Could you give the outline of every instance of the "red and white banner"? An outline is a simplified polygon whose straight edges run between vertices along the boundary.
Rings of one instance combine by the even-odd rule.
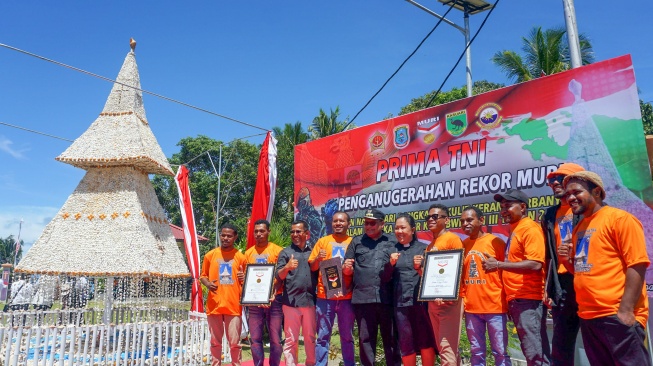
[[[200,272],[200,268],[199,249],[196,230],[188,178],[188,169],[181,164],[175,177],[175,181],[178,189],[180,209],[183,223],[184,241],[190,272],[193,280],[192,284],[191,301],[191,311],[198,312],[203,312],[203,299],[201,287],[199,280]]]
[[[257,182],[255,188],[252,209],[252,213],[248,223],[247,236],[247,249],[255,244],[255,240],[253,234],[254,224],[256,220],[262,219],[271,220],[275,195],[277,179],[277,170],[276,166],[277,152],[276,144],[277,140],[273,137],[271,132],[268,132],[261,149],[259,161]]]

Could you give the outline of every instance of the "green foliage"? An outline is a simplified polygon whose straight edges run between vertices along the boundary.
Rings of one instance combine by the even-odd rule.
[[[328,116],[323,109],[319,109],[319,114],[313,120],[311,124],[308,128],[308,131],[312,140],[313,140],[328,136],[351,129],[356,126],[354,126],[347,117],[344,121],[339,120],[340,114],[339,106],[336,106],[335,112],[332,108]]]
[[[435,94],[436,90],[430,92],[422,96],[412,99],[409,104],[401,108],[399,115],[403,115],[427,108],[431,106],[439,105],[451,102],[457,100],[467,98],[467,90],[465,85],[460,87],[451,89],[450,91],[444,92],[440,92],[431,105],[427,105],[427,104]],[[503,87],[506,85],[490,82],[485,80],[475,81],[472,87],[472,94],[476,95]]]
[[[9,263],[13,264],[14,262],[15,245],[16,239],[15,240],[12,234],[4,239],[0,237],[0,263]],[[20,240],[21,245],[16,258],[16,262],[19,262],[22,257],[22,247],[24,244],[23,240]]]
[[[522,54],[509,50],[498,51],[491,59],[506,75],[509,79],[521,82],[571,69],[571,60],[566,29],[562,27],[542,30],[542,27],[533,27],[527,38],[522,36]],[[593,51],[590,40],[582,33],[579,37],[582,65],[591,64],[594,60]]]
[[[650,101],[646,103],[643,101],[639,100],[642,117],[642,121],[644,129],[645,135],[649,135],[653,134],[653,106]]]
[[[216,172],[220,165],[219,150],[222,145],[222,168],[220,200],[220,225],[226,222],[231,222],[239,228],[239,243],[246,239],[246,224],[251,212],[251,205],[257,172],[260,147],[245,141],[234,141],[228,144],[201,135],[196,137],[186,137],[177,144],[181,149],[169,159],[171,164],[177,165],[185,163],[190,175],[190,186],[197,229],[197,233],[210,239],[209,243],[201,245],[200,251],[202,256],[215,246],[216,230],[216,207],[218,183]],[[170,221],[181,226],[181,218],[178,205],[177,190],[173,177],[163,176],[155,176],[153,180],[155,191]]]

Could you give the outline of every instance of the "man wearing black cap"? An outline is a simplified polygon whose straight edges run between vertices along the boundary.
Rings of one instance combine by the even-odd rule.
[[[506,245],[506,261],[500,262],[487,254],[488,259],[483,262],[483,269],[487,272],[502,270],[504,286],[509,313],[516,327],[521,343],[521,348],[528,365],[550,365],[550,350],[548,338],[546,332],[546,314],[543,303],[545,248],[544,236],[541,227],[527,216],[528,196],[519,190],[509,189],[504,193],[495,195],[493,200],[500,202],[501,210],[500,214],[504,222],[509,224],[511,233]]]
[[[574,215],[565,198],[565,190],[562,184],[564,178],[569,175],[584,170],[582,166],[572,163],[562,163],[557,170],[552,172],[547,175],[548,184],[554,195],[560,202],[546,210],[541,222],[542,228],[545,236],[548,265],[546,279],[546,297],[551,307],[553,324],[551,365],[556,366],[573,366],[576,341],[580,325],[578,314],[578,308],[573,282],[573,274],[567,270],[563,264],[559,263],[557,249],[563,242],[566,246],[571,243],[572,229],[580,219],[580,215]]]
[[[360,362],[365,366],[374,365],[376,353],[377,336],[379,326],[384,348],[386,365],[401,366],[401,360],[396,342],[393,317],[392,298],[392,283],[381,283],[381,274],[397,241],[393,235],[386,235],[383,231],[385,215],[377,209],[370,209],[365,211],[364,220],[364,226],[365,234],[353,238],[347,249],[343,266],[343,275],[353,275],[352,303],[359,332]]]

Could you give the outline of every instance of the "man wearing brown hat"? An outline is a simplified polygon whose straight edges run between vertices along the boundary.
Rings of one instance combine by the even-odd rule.
[[[645,271],[650,262],[647,256],[645,238],[641,222],[630,213],[604,204],[605,194],[602,179],[594,172],[582,171],[567,176],[564,180],[566,198],[574,214],[584,216],[572,232],[572,245],[563,244],[558,249],[560,261],[574,274],[574,282],[584,346],[590,365],[651,365],[651,359],[645,347],[645,329],[648,317],[648,302],[644,281]]]
[[[365,211],[364,220],[364,234],[353,238],[345,253],[345,261],[343,265],[343,274],[347,276],[353,274],[352,304],[359,331],[359,352],[362,365],[370,366],[375,364],[377,337],[379,327],[384,348],[386,365],[397,366],[401,365],[401,360],[395,334],[392,301],[392,283],[382,283],[380,276],[396,243],[394,235],[385,234],[383,230],[385,215],[377,209],[370,209]]]
[[[546,296],[551,307],[552,311],[553,328],[551,364],[555,366],[567,365],[573,366],[576,340],[580,325],[577,313],[578,308],[573,283],[573,276],[558,259],[557,250],[561,243],[570,244],[571,240],[572,229],[580,219],[579,215],[574,215],[565,198],[565,190],[562,184],[564,177],[585,170],[582,166],[572,163],[565,163],[560,165],[558,169],[548,174],[547,178],[549,187],[552,189],[554,197],[558,199],[559,203],[547,209],[542,219],[541,223],[546,242],[547,258],[548,262],[546,286]]]
[[[546,332],[546,314],[543,302],[545,250],[544,236],[540,226],[528,217],[528,195],[516,189],[509,189],[504,193],[494,195],[495,201],[500,202],[501,209],[500,213],[504,222],[509,224],[511,233],[506,245],[505,261],[500,262],[495,258],[486,253],[487,260],[483,261],[483,269],[487,272],[502,270],[505,294],[508,305],[508,311],[514,323],[521,342],[521,348],[528,365],[550,365],[550,350],[548,338]]]

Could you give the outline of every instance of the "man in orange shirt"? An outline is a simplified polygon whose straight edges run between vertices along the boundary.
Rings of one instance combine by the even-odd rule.
[[[651,359],[645,347],[645,330],[649,310],[644,278],[646,269],[650,263],[646,250],[645,238],[641,222],[630,213],[604,204],[605,194],[602,179],[595,172],[581,171],[566,177],[563,183],[566,190],[566,199],[575,215],[584,215],[582,219],[574,229],[572,236],[572,245],[561,245],[558,250],[561,261],[569,270],[574,272],[574,286],[576,291],[583,341],[589,362],[593,365],[651,365]]]
[[[355,366],[353,327],[355,318],[351,301],[351,286],[352,276],[343,276],[344,291],[342,295],[327,299],[322,273],[318,272],[316,315],[317,319],[316,366],[327,366],[330,347],[330,342],[335,316],[337,320],[340,337],[343,361],[345,366]],[[317,242],[309,257],[309,262],[312,271],[318,271],[322,261],[337,257],[343,261],[348,246],[352,239],[347,233],[349,226],[349,215],[344,212],[336,212],[331,218],[332,234],[321,238]]]
[[[505,243],[499,238],[491,234],[483,232],[484,216],[480,209],[476,207],[468,207],[463,210],[461,217],[462,228],[469,237],[463,241],[465,252],[462,279],[466,329],[471,348],[471,365],[486,365],[486,328],[488,333],[491,347],[496,366],[511,366],[511,361],[507,351],[508,342],[507,321],[507,308],[500,271],[486,272],[481,268],[486,256],[491,256],[500,261],[504,260]]]
[[[283,349],[281,342],[282,337],[283,315],[282,305],[280,297],[281,291],[277,290],[273,300],[269,306],[252,306],[248,307],[248,322],[250,329],[252,357],[253,357],[254,366],[263,366],[265,357],[264,353],[263,340],[264,328],[267,327],[270,341],[270,349],[269,366],[279,366]],[[255,221],[254,230],[255,245],[246,250],[245,255],[248,263],[267,263],[276,264],[278,259],[279,253],[284,249],[274,243],[268,241],[270,230],[270,224],[267,220],[262,219]]]
[[[550,365],[550,351],[549,342],[546,332],[546,313],[543,302],[545,250],[544,236],[541,228],[538,224],[528,217],[528,195],[516,189],[509,189],[504,193],[494,195],[495,201],[500,202],[501,209],[500,213],[504,223],[510,224],[511,234],[506,245],[505,261],[499,261],[494,257],[489,257],[483,264],[483,268],[486,272],[502,270],[503,281],[509,313],[516,327],[521,343],[521,348],[528,365]]]
[[[461,364],[459,352],[459,347],[462,317],[462,300],[450,301],[445,302],[440,299],[435,299],[437,300],[428,302],[428,311],[434,334],[437,350],[440,357],[440,363],[444,366],[456,366]],[[449,211],[446,206],[439,204],[434,204],[429,207],[427,219],[427,225],[433,236],[433,240],[427,248],[427,251],[462,249],[463,247],[461,239],[455,234],[447,230],[446,227],[449,221]]]
[[[557,249],[562,243],[571,244],[572,229],[578,222],[581,217],[573,214],[571,209],[564,197],[565,190],[562,184],[564,178],[569,175],[584,170],[582,166],[572,163],[563,163],[557,170],[547,174],[548,184],[553,192],[554,197],[559,200],[559,204],[548,208],[540,222],[545,236],[548,262],[546,286],[545,292],[552,311],[553,329],[551,362],[552,366],[573,366],[576,341],[580,325],[579,317],[577,313],[578,309],[573,282],[573,276],[559,261],[557,254]]]
[[[211,335],[211,342],[212,366],[221,366],[222,357],[222,341],[226,329],[226,336],[229,344],[233,366],[240,366],[241,352],[240,339],[242,326],[240,298],[244,279],[244,270],[247,263],[244,255],[233,246],[238,236],[237,229],[234,225],[227,223],[222,226],[220,232],[221,246],[210,251],[204,256],[200,281],[209,291],[208,298],[206,302],[207,321]]]

